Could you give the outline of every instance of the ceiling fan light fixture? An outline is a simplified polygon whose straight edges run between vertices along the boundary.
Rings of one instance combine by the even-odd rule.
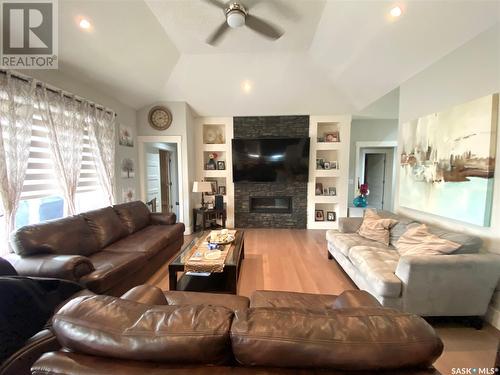
[[[227,21],[228,25],[232,28],[237,28],[242,26],[245,25],[245,15],[242,11],[238,10],[232,10],[227,13]]]

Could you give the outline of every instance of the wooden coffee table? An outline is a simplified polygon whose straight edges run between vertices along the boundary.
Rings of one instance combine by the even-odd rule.
[[[223,272],[217,273],[211,273],[209,276],[189,275],[185,273],[185,263],[192,256],[194,246],[202,236],[208,236],[211,231],[205,231],[197,234],[195,238],[183,247],[180,252],[170,264],[168,268],[169,274],[169,289],[172,290],[222,293],[236,294],[241,263],[244,257],[244,231],[238,230],[235,235],[235,239],[230,248],[229,253],[226,259]],[[178,277],[178,272],[183,272],[182,276]]]

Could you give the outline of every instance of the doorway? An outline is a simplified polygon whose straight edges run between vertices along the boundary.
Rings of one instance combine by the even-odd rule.
[[[179,192],[178,153],[177,144],[166,142],[144,142],[143,147],[144,152],[143,156],[145,171],[144,181],[145,199],[152,211],[165,213],[172,212],[179,216],[180,207]]]
[[[395,169],[397,165],[395,158],[397,155],[396,149],[398,145],[394,142],[356,142],[356,181],[368,184],[369,194],[367,198],[369,207],[372,208],[393,211],[393,193],[395,190],[395,179],[396,173]]]

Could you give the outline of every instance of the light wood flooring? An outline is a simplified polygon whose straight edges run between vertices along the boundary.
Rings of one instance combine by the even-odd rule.
[[[245,257],[243,261],[238,288],[238,295],[250,296],[253,291],[261,289],[330,294],[339,294],[345,290],[357,288],[335,261],[327,259],[325,231],[319,230],[254,229],[246,229],[245,234]],[[445,350],[434,366],[444,375],[451,374],[452,368],[479,367],[493,368],[500,336],[500,332],[488,324],[481,330],[476,330],[457,323],[435,323],[435,328],[445,344]],[[166,264],[148,282],[168,290],[168,269]],[[186,241],[191,239],[187,236]]]

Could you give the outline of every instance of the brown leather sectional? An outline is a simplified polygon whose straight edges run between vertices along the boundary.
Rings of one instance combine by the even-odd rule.
[[[315,295],[281,292],[258,291],[249,299],[238,296],[183,292],[163,292],[154,286],[140,286],[125,294],[121,299],[108,296],[81,296],[69,302],[54,315],[53,328],[63,350],[44,354],[32,367],[32,374],[39,375],[60,374],[174,374],[178,375],[189,374],[351,374],[432,375],[440,374],[431,366],[443,351],[443,344],[431,326],[418,316],[383,307],[368,293],[361,291],[347,291],[338,296]]]
[[[184,224],[177,222],[174,214],[151,213],[144,203],[138,201],[105,208],[70,217],[39,224],[22,227],[14,233],[11,243],[15,253],[6,257],[20,275],[66,279],[80,283],[86,288],[96,293],[118,296],[131,288],[144,282],[161,266],[181,249],[183,242]]]

